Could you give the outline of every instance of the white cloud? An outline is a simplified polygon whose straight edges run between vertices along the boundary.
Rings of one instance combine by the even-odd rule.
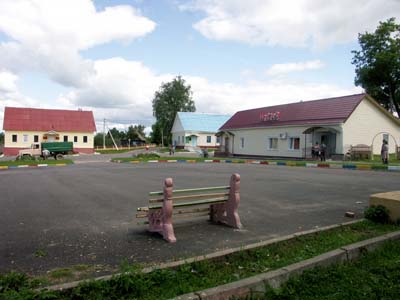
[[[110,127],[124,128],[129,124],[142,124],[149,126],[153,122],[152,109],[152,101],[155,91],[159,89],[162,82],[167,82],[173,79],[173,74],[157,74],[140,62],[130,61],[120,58],[113,58],[105,60],[94,61],[95,75],[85,87],[71,89],[69,93],[63,94],[50,105],[29,98],[20,93],[18,89],[18,76],[8,71],[0,71],[0,120],[2,115],[4,106],[19,106],[72,109],[82,108],[93,111],[99,131],[102,131],[102,119],[106,118]],[[241,85],[227,82],[211,82],[203,77],[192,76],[183,74],[183,78],[191,85],[196,106],[198,112],[232,114],[239,110],[247,109],[293,102],[301,100],[309,100],[327,97],[351,94],[361,92],[359,88],[344,88],[331,84],[283,80],[244,81]]]
[[[94,62],[95,75],[91,79],[85,87],[73,89],[68,95],[63,95],[60,100],[64,99],[64,105],[66,100],[72,105],[84,107],[92,107],[103,110],[102,115],[108,114],[108,118],[125,120],[142,119],[147,119],[152,117],[152,109],[151,102],[155,92],[159,87],[163,81],[166,82],[172,80],[173,76],[168,74],[158,75],[153,72],[140,62],[132,61],[128,61],[122,58],[112,58],[104,60],[98,60]]]
[[[0,5],[0,31],[12,40],[0,44],[0,68],[5,68],[17,73],[26,70],[37,70],[46,72],[51,79],[67,86],[83,86],[88,83],[90,77],[95,75],[95,69],[92,61],[82,58],[79,52],[95,46],[113,41],[127,41],[144,36],[154,30],[156,24],[147,18],[142,16],[139,11],[130,6],[119,6],[107,7],[102,11],[97,11],[92,1],[88,0],[1,0]]]
[[[242,110],[288,103],[294,102],[326,98],[329,97],[353,94],[361,92],[361,89],[355,87],[347,88],[340,87],[333,84],[280,80],[251,81],[238,85],[227,83],[213,83],[203,78],[197,77],[187,77],[187,81],[192,85],[197,111],[201,112],[234,114],[236,111]]]
[[[104,118],[111,120],[116,124],[128,124],[136,122],[148,126],[153,119],[152,114],[152,101],[154,94],[159,88],[162,82],[167,82],[173,79],[173,74],[157,74],[139,62],[130,61],[120,58],[94,61],[96,75],[91,81],[89,85],[83,88],[77,88],[59,98],[57,102],[72,108],[81,107],[94,110],[96,119],[100,122]],[[183,78],[190,84],[193,92],[193,97],[198,112],[232,114],[239,110],[274,105],[302,100],[309,100],[333,96],[352,94],[360,92],[360,88],[344,88],[331,84],[284,80],[277,80],[249,81],[238,84],[226,82],[211,82],[205,78],[182,74]]]
[[[17,84],[19,77],[11,72],[3,69],[4,70],[0,70],[0,130],[2,129],[3,123],[4,107],[9,106],[13,107],[30,106],[34,106],[38,103],[32,99],[22,94],[19,90]]]
[[[291,63],[275,64],[266,70],[266,74],[270,76],[273,76],[285,74],[293,72],[299,72],[309,70],[313,70],[320,69],[324,67],[324,63],[322,61],[318,60],[313,60],[311,61],[299,62],[295,63]]]
[[[225,40],[241,42],[251,44],[258,44],[277,45],[293,47],[307,47],[318,48],[355,41],[359,32],[370,31],[375,29],[379,22],[392,17],[400,18],[400,0],[356,0],[352,1],[344,0],[329,1],[313,0],[282,0],[278,1],[272,0],[192,0],[180,6],[182,10],[200,11],[205,13],[205,17],[198,22],[193,27],[206,37],[215,40]]]

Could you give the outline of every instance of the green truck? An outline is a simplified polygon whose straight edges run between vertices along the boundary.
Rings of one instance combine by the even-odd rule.
[[[70,154],[68,153],[73,153],[73,142],[43,142],[41,143],[33,143],[30,148],[20,150],[17,158],[32,157],[41,157],[45,159],[51,156],[55,159],[63,159],[63,155]]]

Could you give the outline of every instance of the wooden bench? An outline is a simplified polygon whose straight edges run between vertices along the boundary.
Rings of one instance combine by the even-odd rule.
[[[352,160],[363,159],[363,158],[367,159],[371,159],[372,151],[371,146],[366,145],[362,144],[357,144],[359,145],[351,146],[350,149],[350,157]]]
[[[152,197],[149,201],[149,206],[136,208],[139,213],[135,214],[137,218],[147,218],[149,227],[149,232],[157,232],[161,234],[165,240],[172,243],[176,241],[172,222],[174,217],[189,217],[201,215],[208,215],[212,222],[225,224],[234,228],[241,228],[242,226],[238,213],[238,209],[240,198],[240,174],[232,174],[229,186],[210,187],[193,189],[173,190],[173,182],[172,178],[165,178],[163,191],[151,192],[148,194]],[[192,209],[184,209],[189,207],[197,207]],[[155,196],[163,196],[161,197],[154,197]]]

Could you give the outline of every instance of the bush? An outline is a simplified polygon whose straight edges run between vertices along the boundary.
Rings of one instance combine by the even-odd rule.
[[[139,159],[156,159],[160,158],[160,155],[157,154],[153,152],[149,152],[151,153],[141,153],[136,156],[133,156]]]
[[[385,207],[381,205],[377,205],[379,206],[371,206],[366,209],[364,213],[364,217],[367,219],[377,223],[383,223],[381,224],[389,223],[389,210]]]

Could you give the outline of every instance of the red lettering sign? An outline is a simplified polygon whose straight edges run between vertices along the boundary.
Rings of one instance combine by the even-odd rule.
[[[280,118],[280,113],[279,111],[277,112],[261,112],[260,115],[260,121],[278,121]]]

